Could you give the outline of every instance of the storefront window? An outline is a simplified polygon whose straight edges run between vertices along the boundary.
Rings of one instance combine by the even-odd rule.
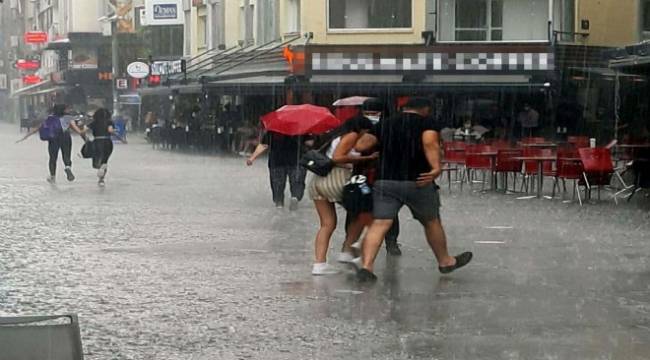
[[[399,28],[410,28],[412,25],[412,4],[411,0],[329,0],[329,28],[334,29]]]
[[[576,39],[574,34],[575,30],[575,0],[556,0],[554,3],[554,30],[560,32],[560,33],[557,39],[561,41],[572,42]]]
[[[510,0],[439,0],[439,40],[444,41],[548,41],[547,23],[548,19],[548,0],[532,0],[528,1]]]

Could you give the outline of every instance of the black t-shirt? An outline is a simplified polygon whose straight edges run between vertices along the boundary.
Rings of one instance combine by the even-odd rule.
[[[109,120],[107,121],[94,121],[87,126],[92,130],[94,138],[95,137],[109,137],[111,133],[107,132],[109,127],[114,127],[114,125],[113,121]]]
[[[284,135],[274,132],[267,132],[263,137],[261,143],[269,146],[269,158],[268,163],[269,167],[292,166],[298,166],[299,159],[302,155],[303,149],[302,143],[304,139],[300,136],[290,136]]]
[[[419,175],[431,171],[431,167],[425,155],[422,139],[422,134],[428,130],[439,132],[442,127],[432,118],[410,113],[403,113],[381,121],[369,132],[378,139],[378,148],[381,156],[378,163],[377,180],[416,181]]]

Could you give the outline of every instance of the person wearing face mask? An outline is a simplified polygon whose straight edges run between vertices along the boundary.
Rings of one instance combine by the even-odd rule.
[[[380,100],[376,98],[369,98],[362,104],[360,116],[364,117],[372,122],[375,127],[387,113],[384,103]],[[369,225],[372,219],[370,214],[360,214],[351,212],[347,212],[346,217],[346,236],[351,235],[348,233],[353,232],[352,236],[360,236],[363,231],[363,228]],[[392,226],[385,236],[385,246],[386,250],[389,255],[398,256],[402,255],[397,239],[400,231],[399,218],[396,216]],[[376,162],[368,162],[355,164],[354,174],[366,176],[368,183],[372,186],[375,176]],[[342,252],[338,260],[345,263],[352,262],[353,259],[350,254]],[[354,222],[359,216],[364,217],[368,220],[366,221],[357,222],[357,226],[353,226]]]

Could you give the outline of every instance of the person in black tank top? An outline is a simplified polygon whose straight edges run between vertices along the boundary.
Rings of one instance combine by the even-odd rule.
[[[87,126],[93,132],[93,143],[92,141],[93,151],[92,164],[93,168],[98,170],[98,185],[104,186],[104,181],[107,171],[107,164],[113,150],[112,136],[116,136],[121,142],[126,143],[126,141],[118,136],[115,131],[113,122],[111,119],[111,114],[107,109],[101,108],[93,114],[93,121]]]

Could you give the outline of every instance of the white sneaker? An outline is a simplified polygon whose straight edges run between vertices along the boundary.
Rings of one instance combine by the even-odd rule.
[[[359,250],[361,250],[362,246],[361,240],[360,240],[356,242],[351,245],[352,248]]]
[[[337,274],[339,271],[335,268],[327,263],[315,263],[313,266],[312,271],[312,275],[328,275]]]
[[[98,170],[97,175],[99,179],[103,179],[105,177],[107,170],[107,166],[106,164],[102,164]]]
[[[341,263],[352,263],[354,259],[354,255],[352,253],[346,252],[340,252],[338,256],[338,262]]]
[[[362,258],[360,257],[356,257],[358,258],[355,258],[349,263],[353,265],[358,269],[361,269],[363,267],[362,264]]]

